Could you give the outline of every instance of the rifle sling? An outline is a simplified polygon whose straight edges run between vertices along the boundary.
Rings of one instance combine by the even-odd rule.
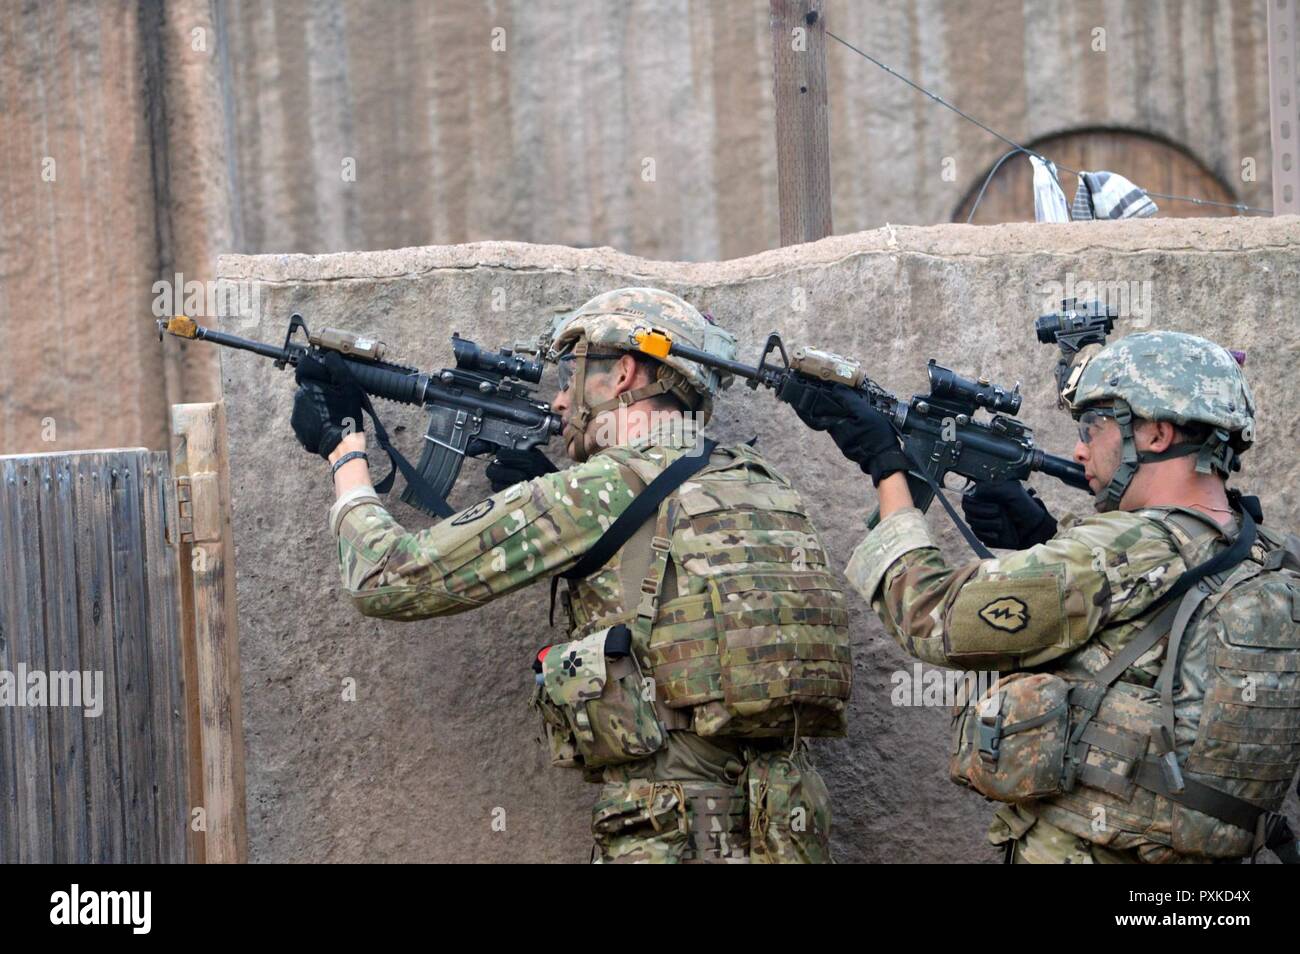
[[[377,442],[389,457],[392,467],[387,475],[373,486],[377,493],[388,493],[393,486],[395,475],[400,470],[413,495],[422,507],[442,518],[450,517],[456,512],[448,503],[429,483],[399,450],[392,445],[387,432],[375,411],[369,395],[356,380],[345,362],[339,361],[336,366],[340,374],[359,391],[361,407],[372,421]]]
[[[982,559],[989,559],[994,557],[993,553],[983,545],[942,492],[942,487],[915,458],[903,437],[895,427],[904,454],[915,468],[912,474],[919,477],[930,487],[933,497],[939,501],[948,514],[956,528],[960,531],[976,555]]]

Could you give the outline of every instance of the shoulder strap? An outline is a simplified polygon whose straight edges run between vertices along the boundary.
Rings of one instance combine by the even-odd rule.
[[[646,487],[619,516],[592,548],[585,553],[573,567],[557,576],[566,579],[583,579],[600,570],[647,519],[656,514],[661,503],[688,479],[706,466],[713,451],[717,446],[717,441],[705,438],[696,448],[676,460],[653,480]]]
[[[1224,573],[1244,561],[1248,556],[1257,539],[1258,529],[1256,521],[1248,510],[1243,509],[1241,513],[1242,527],[1230,546],[1183,573],[1173,585],[1152,604],[1152,609],[1160,608],[1177,601],[1201,580]]]
[[[623,595],[623,606],[629,610],[636,605],[641,581],[647,574],[654,555],[652,541],[657,532],[658,524],[663,521],[665,506],[661,504],[657,518],[647,520],[638,527],[623,545],[619,562],[619,580]],[[649,482],[643,482],[635,493],[642,492]],[[566,581],[569,586],[573,586],[573,581]]]
[[[600,570],[646,521],[656,514],[662,502],[692,476],[706,466],[718,441],[706,438],[691,451],[678,458],[645,487],[590,549],[568,570],[552,578],[551,595],[552,616],[559,579],[573,580],[586,578]]]
[[[1150,619],[1143,629],[1114,656],[1107,665],[1092,677],[1092,681],[1101,687],[1109,687],[1143,655],[1169,633],[1178,610],[1178,604],[1165,605],[1161,612]]]
[[[1183,573],[1168,590],[1152,603],[1148,610],[1150,620],[1137,636],[1122,648],[1103,669],[1094,675],[1093,680],[1097,685],[1110,686],[1139,658],[1169,633],[1174,624],[1182,598],[1206,577],[1222,573],[1242,562],[1249,554],[1257,536],[1257,527],[1250,513],[1243,511],[1241,531],[1230,547]],[[1208,593],[1208,589],[1194,597],[1194,602],[1185,614],[1184,625],[1191,612]]]

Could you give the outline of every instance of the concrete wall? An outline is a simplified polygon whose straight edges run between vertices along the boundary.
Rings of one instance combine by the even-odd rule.
[[[1260,404],[1259,441],[1238,484],[1261,494],[1269,524],[1300,527],[1300,514],[1294,289],[1300,282],[1300,219],[1152,221],[1106,225],[886,228],[717,264],[671,264],[612,252],[498,243],[356,254],[224,257],[220,275],[261,284],[262,314],[226,326],[271,341],[294,309],[313,323],[374,332],[406,362],[433,369],[449,362],[451,331],[496,344],[535,334],[550,312],[619,285],[654,283],[684,295],[739,335],[748,358],[769,330],[866,359],[881,383],[905,395],[923,387],[925,358],[1026,386],[1022,415],[1050,452],[1069,453],[1074,427],[1052,406],[1050,349],[1032,343],[1032,321],[1058,292],[1052,283],[1138,282],[1124,329],[1155,327],[1200,332],[1248,353],[1247,369]],[[256,861],[586,860],[591,789],[573,773],[549,768],[526,704],[529,654],[555,636],[545,625],[543,586],[515,594],[469,616],[405,624],[362,619],[341,596],[325,515],[332,495],[325,465],[298,450],[288,426],[292,382],[262,359],[224,354],[222,380],[229,420],[241,638],[251,855]],[[891,706],[891,674],[912,664],[882,632],[867,606],[852,597],[856,679],[849,738],[816,746],[835,800],[835,848],[842,861],[992,861],[981,839],[989,808],[946,781],[946,710]],[[840,568],[862,535],[873,492],[824,436],[812,435],[771,398],[738,388],[720,402],[715,431],[724,438],[759,436],[760,446],[816,502],[818,522]],[[1089,498],[1037,480],[1053,509],[1090,508]],[[414,451],[422,431],[421,415],[385,408],[389,423],[408,425],[400,441]],[[464,506],[487,492],[479,467],[471,464],[455,498]],[[944,518],[934,516],[953,557],[964,556]],[[417,513],[394,503],[399,519],[413,529],[427,524]],[[356,679],[357,702],[340,699],[345,678]],[[506,831],[491,830],[495,808],[505,809]],[[494,289],[504,289],[505,309],[492,310]]]
[[[249,252],[322,252],[501,239],[613,248],[650,258],[707,261],[748,255],[779,244],[769,5],[763,0],[517,0],[372,3],[367,0],[234,0],[227,17],[239,195]],[[1265,4],[1260,0],[1108,2],[1104,1],[826,0],[828,29],[1020,142],[1090,125],[1130,127],[1180,143],[1253,206],[1270,206]],[[944,223],[1007,146],[829,39],[827,61],[835,228],[842,234],[883,225]],[[1242,182],[1241,160],[1256,157],[1259,181]],[[341,176],[346,159],[355,160],[355,182]],[[655,181],[641,177],[647,157],[655,161]],[[491,45],[499,28],[504,50]]]
[[[238,247],[230,219],[228,168],[224,159],[224,125],[213,62],[217,33],[204,0],[172,0],[165,18],[161,4],[65,2],[11,4],[0,19],[0,341],[0,453],[143,445],[166,449],[167,405],[183,400],[212,400],[217,392],[214,364],[167,362],[156,341],[151,311],[154,281],[181,273],[193,280],[211,279],[216,253]],[[203,31],[204,50],[195,49],[195,30]]]
[[[768,4],[760,0],[456,0],[55,0],[11,5],[0,26],[0,453],[137,445],[164,447],[167,403],[211,399],[216,367],[201,358],[168,366],[152,341],[152,285],[159,279],[209,280],[216,253],[331,252],[496,239],[611,247],[650,258],[702,261],[736,258],[776,246],[778,223]],[[1022,141],[1083,126],[1125,126],[1180,143],[1252,205],[1268,206],[1270,193],[1264,0],[1026,1],[826,0],[829,28]],[[944,223],[1004,146],[833,41],[827,52],[834,221],[841,235],[886,223]],[[1256,159],[1258,182],[1240,181],[1244,158]],[[57,178],[43,179],[44,160],[54,159]],[[1105,30],[1105,52],[1093,50],[1096,29]]]

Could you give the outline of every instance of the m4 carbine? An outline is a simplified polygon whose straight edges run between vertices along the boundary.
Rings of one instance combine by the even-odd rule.
[[[341,354],[346,370],[365,394],[404,404],[425,406],[431,415],[419,464],[415,468],[392,446],[372,407],[366,407],[375,425],[376,438],[407,482],[400,499],[432,515],[446,517],[454,513],[446,498],[458,478],[465,456],[488,456],[498,448],[529,449],[545,443],[562,429],[562,422],[546,403],[537,400],[530,385],[540,382],[543,364],[507,349],[485,352],[475,342],[451,335],[456,366],[430,375],[413,368],[384,361],[385,344],[372,338],[330,328],[312,334],[299,314],[292,315],[284,344],[280,347],[203,327],[186,316],[158,320],[160,340],[164,332],[186,339],[202,340],[272,358],[276,367],[298,366],[304,357],[331,351]],[[393,473],[374,486],[382,493],[391,488]],[[307,343],[293,341],[296,331],[301,330]],[[318,362],[308,362],[303,368],[321,367]]]
[[[930,360],[927,368],[931,392],[903,401],[868,378],[857,360],[802,346],[788,353],[779,333],[770,334],[756,367],[723,359],[673,341],[668,334],[652,328],[634,333],[634,342],[643,353],[661,358],[670,353],[744,378],[752,389],[761,385],[775,391],[778,397],[805,412],[834,404],[830,394],[838,384],[856,389],[891,420],[912,467],[907,476],[915,505],[925,511],[936,495],[974,546],[978,544],[939,491],[950,472],[972,481],[1023,480],[1036,471],[1058,479],[1074,488],[1089,489],[1082,466],[1072,461],[1046,453],[1035,445],[1031,428],[1014,418],[1022,403],[1018,385],[1010,391],[983,378],[971,381]],[[975,419],[981,407],[992,413],[986,421]],[[779,352],[781,363],[768,363],[773,354]]]

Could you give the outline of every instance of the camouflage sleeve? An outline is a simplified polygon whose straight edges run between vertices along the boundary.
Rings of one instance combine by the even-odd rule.
[[[918,510],[893,515],[872,531],[855,552],[847,571],[850,582],[869,600],[889,632],[909,654],[932,664],[961,668],[1010,669],[1036,665],[1069,653],[1086,643],[1106,625],[1139,615],[1173,581],[1168,569],[1179,558],[1171,537],[1156,521],[1134,514],[1110,513],[1083,519],[1044,544],[1005,556],[950,568],[929,536]]]
[[[391,619],[412,620],[467,611],[541,578],[567,569],[596,542],[634,496],[617,462],[601,454],[583,464],[508,488],[423,531],[409,532],[399,525],[371,492],[338,500],[330,520],[337,537],[342,582],[361,614]]]

